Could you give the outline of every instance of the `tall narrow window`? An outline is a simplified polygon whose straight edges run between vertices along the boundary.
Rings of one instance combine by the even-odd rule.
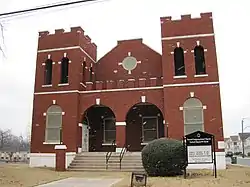
[[[116,130],[115,119],[113,118],[107,118],[105,119],[104,120],[104,129],[103,142],[106,143],[112,143],[115,139],[116,141]]]
[[[156,117],[143,117],[142,120],[142,142],[145,143],[146,143],[158,138],[158,128],[157,130],[158,124],[158,118]]]
[[[184,129],[185,135],[199,130],[200,131],[204,131],[203,107],[201,102],[199,99],[193,98],[188,98],[190,99],[186,100],[183,106],[184,124]]]
[[[47,85],[51,85],[52,83],[52,65],[53,63],[51,59],[47,59],[49,60],[46,60],[45,64],[44,79],[44,84]]]
[[[206,67],[205,63],[204,48],[201,46],[196,46],[194,49],[195,66],[196,71],[196,75],[206,74]]]
[[[90,79],[89,77],[91,83],[93,80],[93,68],[91,66],[89,72],[90,70]]]
[[[184,56],[184,50],[180,47],[176,47],[174,51],[174,58],[175,72],[175,76],[178,76],[185,75],[185,71]]]
[[[48,108],[46,115],[46,126],[45,141],[49,143],[49,142],[56,143],[60,143],[62,139],[62,131],[61,133],[62,127],[62,111],[61,107],[56,105],[52,105],[52,106]]]
[[[66,57],[64,57],[61,62],[61,79],[60,83],[63,84],[68,83],[68,77],[69,63],[69,59]]]
[[[85,81],[85,73],[86,65],[86,61],[84,61],[82,67],[82,83],[86,82]]]

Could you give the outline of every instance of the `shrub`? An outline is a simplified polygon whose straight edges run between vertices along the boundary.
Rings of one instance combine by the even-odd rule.
[[[250,152],[249,153],[248,151],[247,156],[250,157]]]
[[[149,176],[171,176],[180,175],[182,174],[185,167],[186,167],[185,163],[185,159],[183,143],[181,141],[172,139],[162,138],[161,139],[157,139],[151,142],[144,147],[142,151],[142,160],[143,166],[145,170]]]

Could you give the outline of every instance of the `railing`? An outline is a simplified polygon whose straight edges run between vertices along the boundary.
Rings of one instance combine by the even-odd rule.
[[[120,171],[121,169],[121,163],[124,155],[126,151],[127,146],[126,145],[125,143],[120,153]]]
[[[106,153],[106,169],[108,169],[108,163],[111,156],[113,152],[114,151],[110,151]],[[113,147],[115,145],[116,141],[114,140],[111,145]]]

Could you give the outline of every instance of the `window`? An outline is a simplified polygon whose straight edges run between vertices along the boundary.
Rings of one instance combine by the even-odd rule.
[[[104,130],[103,143],[111,143],[116,140],[116,130],[115,119],[113,118],[107,118],[105,119],[104,120]]]
[[[52,65],[53,63],[51,59],[47,59],[49,60],[46,60],[45,64],[44,79],[45,77],[44,82],[44,84],[47,85],[51,85],[52,83]]]
[[[202,104],[200,100],[195,98],[191,98],[187,100],[186,100],[183,106],[184,120],[184,131],[185,135],[197,131],[204,131],[204,125],[203,112],[203,108]]]
[[[45,141],[49,143],[51,142],[55,143],[59,143],[61,142],[61,138],[62,120],[62,111],[61,107],[60,107],[56,105],[52,105],[52,106],[48,108],[46,115],[46,130]]]
[[[178,76],[185,75],[185,71],[184,56],[184,52],[182,48],[180,47],[176,47],[174,51],[174,60],[175,72],[175,76]]]
[[[64,57],[61,62],[61,79],[60,83],[63,84],[68,83],[68,77],[69,63],[69,59],[66,57]]]
[[[90,80],[88,81],[92,82],[93,80],[93,68],[91,66],[89,72],[90,70]]]
[[[156,117],[143,117],[142,120],[142,142],[145,143],[146,143],[158,138],[158,128],[157,130],[158,124],[158,118]]]
[[[86,61],[84,61],[82,67],[82,83],[86,82],[85,81],[85,71],[86,65]]]
[[[196,46],[194,49],[195,64],[196,74],[197,75],[207,74],[206,73],[206,67],[205,63],[204,48],[201,46]]]

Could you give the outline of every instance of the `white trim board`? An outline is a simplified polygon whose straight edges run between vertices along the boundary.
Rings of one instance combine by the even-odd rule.
[[[71,47],[58,48],[46,49],[42,50],[38,50],[37,53],[51,52],[56,51],[68,50],[75,49],[80,49],[83,53],[84,51],[85,55],[95,63],[97,62],[84,50],[79,46],[73,46]]]
[[[207,33],[209,34],[203,34],[189,35],[178,36],[168,37],[163,37],[162,40],[171,40],[180,39],[193,38],[208,37],[214,36],[216,34],[212,33]]]
[[[219,85],[219,82],[200,82],[198,83],[189,83],[171,84],[166,84],[162,86],[148,87],[129,88],[113,89],[96,90],[82,91],[76,90],[60,91],[42,92],[35,92],[34,95],[38,95],[55,94],[73,93],[98,93],[113,92],[130,91],[147,90],[152,90],[161,89],[169,87],[176,87],[193,86],[211,85]]]

